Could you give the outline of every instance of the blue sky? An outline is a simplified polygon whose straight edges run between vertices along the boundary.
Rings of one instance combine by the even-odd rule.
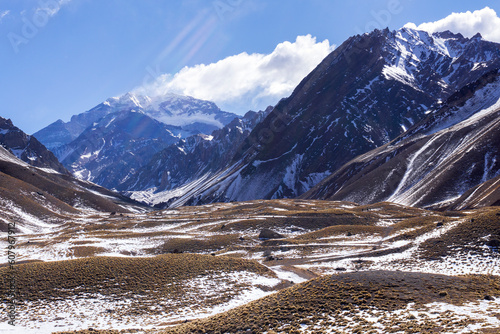
[[[316,63],[325,55],[352,35],[387,26],[395,30],[410,22],[418,24],[440,20],[455,12],[475,11],[487,6],[500,14],[500,3],[496,1],[359,0],[347,1],[325,0],[189,0],[185,1],[163,0],[0,0],[0,116],[12,119],[15,124],[30,134],[59,119],[68,120],[73,115],[89,109],[110,97],[153,84],[159,76],[164,83],[177,78],[187,92],[196,91],[193,87],[186,88],[192,74],[200,85],[208,81],[198,73],[218,73],[223,79],[228,68],[236,69],[240,66],[270,61],[265,55],[274,54],[273,61],[283,56],[284,61],[294,60],[293,54],[302,52],[296,62],[287,65],[287,73],[298,73],[285,82],[272,83],[258,91],[244,91],[240,99],[236,93],[232,101],[255,101],[248,106],[222,101],[214,101],[226,110],[239,113],[260,107],[290,90],[290,83]],[[217,100],[223,93],[207,91],[218,88],[208,83],[199,97],[213,96]],[[230,58],[214,72],[210,68],[196,65],[216,63],[233,55],[241,55],[236,58]],[[273,80],[259,72],[252,80]],[[256,95],[262,96],[264,89],[267,93],[264,99],[256,99]],[[184,76],[174,77],[182,69]]]

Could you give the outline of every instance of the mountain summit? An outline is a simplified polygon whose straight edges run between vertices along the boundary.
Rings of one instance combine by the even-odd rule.
[[[153,97],[132,93],[128,93],[118,97],[112,97],[86,112],[73,116],[69,122],[56,121],[33,135],[48,148],[54,150],[74,140],[95,122],[99,121],[107,115],[126,110],[133,110],[144,114],[160,122],[170,126],[174,136],[185,138],[190,135],[201,133],[209,134],[213,130],[220,128],[232,121],[238,115],[222,111],[212,102],[174,94],[167,94]]]

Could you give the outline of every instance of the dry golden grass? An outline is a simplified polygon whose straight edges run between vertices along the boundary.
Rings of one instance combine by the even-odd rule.
[[[43,193],[45,198],[64,212],[70,212],[75,213],[79,211],[74,208],[82,205],[106,212],[116,211],[117,212],[128,212],[128,210],[111,200],[102,196],[96,195],[88,191],[83,190],[80,186],[74,185],[80,181],[68,175],[46,173],[40,170],[33,168],[19,168],[18,164],[13,163],[6,161],[0,161],[1,178],[3,179],[0,184],[8,186],[7,190],[11,189],[15,189],[14,194],[19,194],[19,189],[26,190],[24,189],[39,191]],[[41,210],[44,205],[39,205]],[[80,185],[86,185],[83,181]],[[124,196],[122,200],[127,201]],[[117,196],[116,201],[120,201]],[[28,209],[30,207],[21,206]],[[36,200],[32,201],[37,204]],[[14,180],[6,180],[9,178]]]
[[[89,246],[75,246],[70,249],[71,252],[74,257],[89,257],[94,256],[97,254],[102,253],[106,251],[105,249],[101,247]]]
[[[49,206],[64,213],[76,213],[79,211],[47,193],[43,193],[43,195],[38,195],[39,189],[0,172],[0,198],[11,202],[21,207],[28,213],[37,217],[48,217],[60,219],[62,222],[63,216],[58,213],[53,211],[48,208]],[[43,199],[43,203],[40,203],[39,197]]]
[[[103,330],[85,329],[87,330],[69,331],[56,332],[52,334],[98,334],[96,333],[103,334],[117,334],[124,333],[124,331],[116,330]],[[126,332],[129,333],[134,333],[134,331],[127,330]],[[136,332],[145,332],[143,331],[139,331],[139,330]]]
[[[374,226],[352,225],[340,225],[336,226],[333,226],[322,229],[321,230],[303,234],[293,239],[303,241],[308,240],[316,240],[321,238],[325,238],[337,236],[350,236],[366,234],[373,235],[381,235],[385,232],[386,228],[384,227]]]
[[[149,258],[92,257],[73,260],[21,264],[16,266],[16,278],[19,289],[20,301],[37,300],[48,300],[89,293],[98,293],[105,296],[143,293],[147,290],[154,290],[156,294],[167,295],[178,293],[176,283],[202,275],[207,275],[219,272],[226,273],[238,271],[247,271],[268,276],[275,277],[272,271],[254,261],[225,257],[216,257],[208,255],[188,254],[167,254]],[[0,288],[0,294],[7,293],[8,283],[3,272],[9,268],[0,268],[1,283]]]
[[[408,218],[394,224],[393,227],[394,231],[398,231],[407,229],[414,228],[422,227],[430,225],[435,226],[439,222],[445,223],[445,222],[451,220],[440,215],[430,215],[428,216],[423,216]]]
[[[428,216],[415,217],[403,220],[391,226],[389,235],[394,235],[393,237],[388,239],[387,242],[392,242],[402,240],[413,240],[419,236],[432,231],[438,228],[438,224],[444,226],[454,219],[452,219],[437,215]]]
[[[270,217],[266,219],[251,219],[243,221],[227,223],[227,228],[231,231],[243,231],[267,228],[274,229],[284,229],[292,227],[310,230],[315,230],[337,225],[369,225],[373,223],[373,221],[365,217],[359,217],[353,214],[348,214],[346,213],[342,215],[330,216],[328,214],[315,212],[308,215],[298,216],[292,215],[284,217]]]
[[[197,238],[198,239],[190,238],[173,238],[166,241],[159,249],[153,250],[153,252],[162,254],[165,253],[185,253],[183,252],[192,253],[199,253],[216,252],[243,243],[236,234],[227,234],[225,235],[219,235],[209,236],[203,239]]]
[[[381,212],[385,214],[390,216],[395,219],[400,219],[409,218],[422,215],[426,211],[421,209],[410,207],[406,207],[396,204],[388,202],[382,202],[378,203],[360,206],[356,208],[357,211],[361,211],[374,213]]]
[[[70,239],[78,232],[95,239],[144,239],[165,240],[161,247],[146,249],[151,254],[166,254],[152,258],[128,258],[88,257],[105,250],[75,239],[72,250],[75,256],[87,258],[77,260],[19,265],[22,301],[44,300],[48,301],[96,293],[106,298],[122,299],[137,296],[131,307],[116,311],[118,317],[133,311],[145,316],[152,313],[149,307],[167,299],[179,301],[181,307],[197,307],[198,300],[186,297],[190,288],[182,283],[192,279],[210,280],[224,274],[242,270],[268,276],[274,274],[259,263],[238,258],[265,254],[261,261],[267,261],[266,253],[274,256],[266,265],[298,265],[310,262],[322,254],[336,254],[336,247],[342,247],[335,258],[359,258],[360,265],[369,268],[373,262],[360,260],[364,256],[380,256],[390,252],[400,252],[413,244],[397,248],[384,247],[398,240],[409,240],[465,220],[439,238],[440,242],[429,241],[423,244],[423,256],[429,258],[449,254],[456,245],[462,247],[476,243],[484,249],[484,235],[500,236],[499,209],[483,209],[472,213],[454,212],[433,212],[386,203],[363,206],[348,206],[326,201],[274,200],[219,204],[199,207],[186,207],[140,215],[95,215],[92,223],[79,224],[70,222],[52,238],[38,241],[37,247],[47,247]],[[164,333],[213,333],[264,332],[295,333],[307,326],[319,324],[316,332],[341,324],[353,332],[370,333],[377,328],[356,312],[388,312],[404,308],[412,302],[418,307],[436,301],[458,304],[483,299],[485,295],[500,296],[500,286],[498,277],[478,276],[457,277],[412,273],[379,271],[353,273],[322,277],[283,290],[278,293],[222,314],[167,329]],[[442,314],[437,320],[424,316],[418,319],[389,318],[380,320],[387,332],[424,333],[440,332],[448,328],[461,328],[472,321]],[[232,289],[215,296],[204,297],[202,304],[209,307],[228,301],[244,287],[237,284]],[[263,241],[257,239],[258,233],[264,227],[285,234],[289,238]],[[195,253],[222,253],[233,250],[243,251],[226,257],[190,254]],[[360,245],[335,245],[335,241],[359,241]],[[166,310],[174,310],[178,305],[165,306]],[[100,331],[100,333],[119,333],[119,331]],[[0,294],[6,283],[2,281]],[[96,333],[89,331],[81,331],[77,333]],[[165,226],[165,231],[155,230]]]
[[[483,254],[483,249],[489,239],[495,239],[500,240],[500,209],[496,208],[486,208],[467,215],[466,220],[442,235],[438,238],[429,239],[421,245],[422,257],[428,259],[433,259],[449,255],[459,249],[465,252],[469,252],[479,254]]]

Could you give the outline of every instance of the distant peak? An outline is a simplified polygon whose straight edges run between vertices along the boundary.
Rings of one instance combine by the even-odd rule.
[[[150,99],[146,96],[137,96],[134,94],[130,92],[128,92],[120,98],[120,102],[123,103],[127,103],[131,102],[138,107],[142,108],[143,107],[141,103],[142,102],[148,102],[146,101]]]
[[[473,36],[472,39],[482,39],[483,38],[481,34],[479,32]]]
[[[462,34],[458,33],[456,34],[448,30],[440,32],[435,32],[431,35],[441,38],[448,39],[462,39],[464,38]]]

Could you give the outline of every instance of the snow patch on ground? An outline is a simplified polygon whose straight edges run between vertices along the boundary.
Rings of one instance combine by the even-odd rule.
[[[274,272],[275,272],[278,277],[282,280],[291,281],[294,283],[301,283],[307,281],[307,279],[301,277],[293,272],[283,269],[283,266],[275,266],[271,267],[267,267],[270,269]]]

